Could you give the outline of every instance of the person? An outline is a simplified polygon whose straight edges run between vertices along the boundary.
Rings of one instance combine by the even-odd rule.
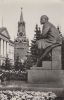
[[[52,45],[55,44],[62,44],[62,37],[61,37],[59,32],[57,28],[51,23],[50,24],[49,19],[46,15],[42,15],[40,19],[41,26],[42,24],[43,26],[41,35],[41,39],[38,40],[37,43],[39,49],[43,49],[47,48],[47,47]]]

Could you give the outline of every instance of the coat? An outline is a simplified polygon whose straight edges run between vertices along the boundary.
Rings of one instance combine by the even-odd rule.
[[[47,48],[47,47],[57,43],[60,44],[62,44],[62,38],[58,30],[54,25],[49,22],[46,22],[43,26],[42,30],[42,34],[40,35],[42,35],[42,39],[41,39],[37,41],[38,47],[39,49],[43,48],[43,49]]]

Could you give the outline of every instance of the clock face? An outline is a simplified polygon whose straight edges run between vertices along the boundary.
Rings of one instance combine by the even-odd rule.
[[[24,34],[21,32],[18,34],[21,36]]]

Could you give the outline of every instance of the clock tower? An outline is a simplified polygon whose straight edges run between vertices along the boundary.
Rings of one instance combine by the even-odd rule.
[[[27,54],[29,50],[29,42],[27,38],[26,37],[25,24],[25,22],[23,18],[22,7],[21,10],[20,19],[18,23],[18,28],[17,37],[14,42],[15,46],[15,52],[14,56],[16,60],[17,56],[19,56],[20,60],[21,61],[22,61],[26,60]]]

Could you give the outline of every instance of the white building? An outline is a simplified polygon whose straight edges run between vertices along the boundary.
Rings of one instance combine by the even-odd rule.
[[[9,58],[12,64],[14,64],[14,42],[10,40],[10,36],[6,28],[5,27],[1,27],[3,28],[0,28],[0,64],[1,66],[4,61],[7,55],[8,55]]]

